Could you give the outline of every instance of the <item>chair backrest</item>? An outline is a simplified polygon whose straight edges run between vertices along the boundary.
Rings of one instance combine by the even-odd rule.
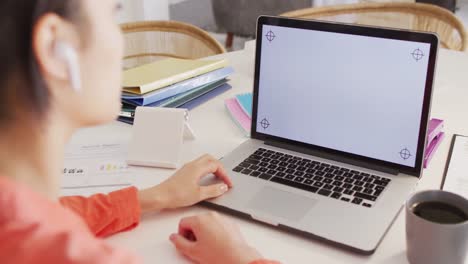
[[[389,27],[437,33],[440,39],[441,46],[445,48],[461,51],[465,51],[467,47],[467,32],[461,21],[449,11],[434,5],[418,3],[410,3],[393,2],[389,3],[363,3],[303,9],[289,12],[282,14],[282,16],[293,18],[315,19],[329,21],[349,23],[355,23],[365,25]]]
[[[257,20],[260,15],[276,15],[291,10],[295,10],[312,6],[311,5],[311,0],[230,0],[212,0],[212,6],[213,12],[217,27],[222,32],[232,33],[239,36],[250,37],[255,37],[256,31],[256,24]]]
[[[223,53],[226,52],[223,46],[215,39],[206,32],[199,28],[189,24],[173,21],[146,21],[142,22],[138,22],[122,24],[121,28],[124,34],[125,43],[124,66],[125,69],[131,68],[165,58],[171,57],[175,58],[192,59],[196,59]]]

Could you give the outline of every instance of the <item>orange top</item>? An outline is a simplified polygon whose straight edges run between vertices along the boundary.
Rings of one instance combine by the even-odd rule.
[[[4,178],[0,177],[0,255],[1,263],[7,264],[38,263],[80,264],[103,263],[142,263],[139,259],[125,251],[110,246],[104,241],[96,237],[105,237],[121,231],[132,229],[137,226],[140,220],[140,209],[137,194],[137,189],[133,187],[114,192],[107,195],[98,194],[88,198],[74,196],[61,198],[60,202],[62,206],[34,192],[27,187]],[[277,263],[264,260],[260,260],[250,264],[270,264]]]
[[[64,197],[60,198],[60,203],[64,206],[70,209],[80,216],[85,221],[92,233],[99,237],[106,237],[119,232],[132,229],[136,227],[140,220],[141,211],[137,194],[137,189],[133,187],[128,188],[113,192],[107,195],[101,194],[97,194],[87,198],[86,197],[74,196]]]

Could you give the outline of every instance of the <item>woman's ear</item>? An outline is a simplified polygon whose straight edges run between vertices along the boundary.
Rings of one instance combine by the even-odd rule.
[[[77,50],[72,43],[77,43],[78,36],[76,30],[72,25],[55,14],[50,13],[42,16],[33,29],[32,46],[33,52],[39,67],[39,70],[44,79],[49,84],[48,89],[54,89],[54,87],[62,87],[67,86],[79,91],[81,87],[81,81],[79,59]],[[59,84],[58,86],[51,84]]]

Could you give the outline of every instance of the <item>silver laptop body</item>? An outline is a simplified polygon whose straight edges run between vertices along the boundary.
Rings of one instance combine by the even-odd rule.
[[[222,162],[232,177],[235,187],[224,196],[208,202],[210,206],[252,219],[289,231],[332,243],[365,254],[373,253],[398,214],[405,200],[415,188],[421,175],[438,42],[437,37],[432,34],[272,17],[260,17],[258,21],[257,52],[256,56],[251,138],[223,158]]]

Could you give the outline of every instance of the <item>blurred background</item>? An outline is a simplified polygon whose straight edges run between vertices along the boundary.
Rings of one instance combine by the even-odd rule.
[[[245,41],[254,38],[255,32],[255,19],[259,14],[276,15],[289,11],[310,7],[328,6],[342,4],[347,4],[377,2],[414,2],[415,0],[398,0],[393,1],[383,0],[121,0],[124,6],[124,9],[119,18],[120,23],[147,20],[174,20],[186,22],[199,27],[207,31],[221,43],[226,45],[228,50],[233,50],[242,49]],[[418,2],[432,3],[445,8],[455,13],[458,18],[467,26],[468,24],[468,0],[416,0]]]

